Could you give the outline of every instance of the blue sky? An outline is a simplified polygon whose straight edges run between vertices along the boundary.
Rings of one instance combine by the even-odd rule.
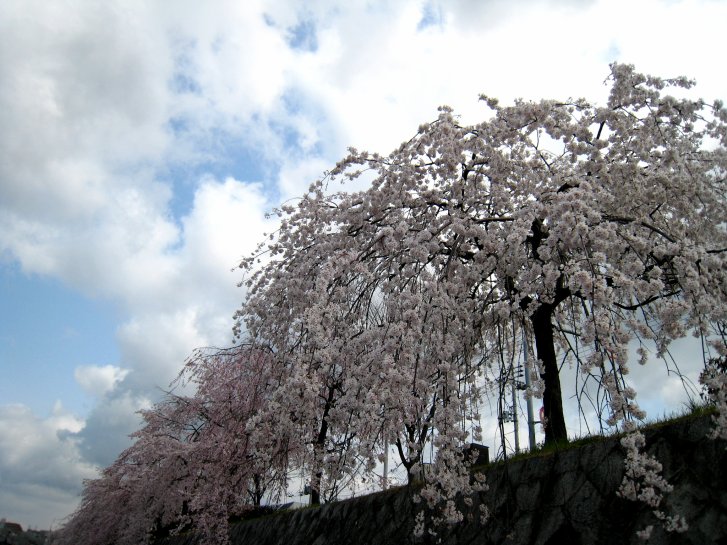
[[[111,364],[118,361],[119,355],[114,336],[115,325],[120,318],[109,304],[82,296],[77,292],[69,289],[56,279],[24,274],[14,263],[5,263],[0,268],[0,300],[2,304],[2,320],[0,324],[0,357],[3,379],[0,383],[0,399],[4,403],[25,403],[38,415],[50,415],[61,391],[66,394],[62,398],[67,409],[78,414],[85,414],[91,409],[92,400],[74,379],[74,368],[79,365]]]
[[[42,529],[56,524],[75,507],[83,480],[114,459],[139,421],[134,412],[156,400],[194,347],[230,343],[232,316],[244,296],[235,266],[274,225],[264,215],[280,202],[294,198],[344,155],[347,146],[387,153],[414,133],[420,123],[435,118],[438,105],[449,104],[468,123],[482,115],[480,92],[502,99],[581,96],[603,101],[609,61],[633,62],[639,70],[665,76],[684,74],[698,79],[697,93],[708,99],[727,97],[727,76],[713,62],[725,53],[722,24],[727,18],[727,3],[713,0],[543,0],[475,2],[471,0],[387,2],[316,0],[310,2],[217,0],[211,3],[148,1],[8,0],[0,4],[0,236],[0,430],[0,516]],[[657,382],[649,370],[633,377],[649,385],[640,399],[652,412],[681,403],[680,386],[662,374]],[[687,344],[675,351],[690,358]]]

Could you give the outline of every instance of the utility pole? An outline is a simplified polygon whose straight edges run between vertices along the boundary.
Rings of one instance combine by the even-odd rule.
[[[515,370],[513,367],[512,395],[512,415],[514,426],[514,432],[515,454],[519,454],[520,450],[519,441],[519,428],[517,406],[517,393],[518,383],[517,376],[515,376]]]
[[[532,452],[536,445],[535,434],[535,425],[533,411],[532,397],[526,393],[527,420],[528,424],[529,447]],[[529,349],[528,339],[524,327],[522,332],[523,340],[524,365],[525,383],[526,389],[530,389],[530,372],[528,359]]]

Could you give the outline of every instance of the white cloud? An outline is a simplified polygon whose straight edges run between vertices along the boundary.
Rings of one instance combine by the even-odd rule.
[[[114,389],[117,383],[124,379],[124,378],[130,371],[113,365],[106,365],[104,366],[80,366],[75,369],[74,376],[79,385],[88,393],[96,397],[101,397]]]
[[[157,4],[158,15],[166,21],[166,27],[175,39],[187,46],[179,50],[184,54],[177,61],[176,70],[191,77],[199,91],[199,102],[195,104],[198,114],[217,123],[225,116],[231,117],[231,121],[243,120],[254,113],[266,112],[273,108],[278,97],[285,84],[285,69],[291,60],[291,54],[282,35],[265,21],[260,3],[223,1],[216,10],[188,1],[184,9],[179,9],[179,5]]]
[[[0,121],[4,127],[12,127],[12,137],[0,139],[0,151],[5,160],[0,165],[0,186],[4,208],[49,219],[64,221],[93,215],[101,203],[107,202],[106,191],[115,185],[117,170],[149,160],[163,151],[167,143],[164,127],[166,74],[171,70],[164,42],[156,39],[159,35],[142,9],[133,16],[109,4],[70,3],[63,6],[30,1],[4,4],[0,36],[0,73],[5,84],[0,92]]]
[[[180,256],[184,263],[185,270],[206,274],[208,276],[204,284],[194,281],[195,285],[203,289],[234,287],[236,279],[229,274],[231,269],[237,266],[241,258],[254,250],[261,239],[264,229],[273,227],[273,223],[264,217],[270,206],[263,194],[262,184],[248,184],[229,178],[219,182],[211,178],[205,178],[195,194],[193,210],[182,220],[185,244]],[[224,295],[232,293],[227,290]]]
[[[197,312],[193,307],[186,308],[181,304],[179,310],[168,313],[159,310],[143,315],[138,315],[121,326],[118,335],[123,360],[131,363],[133,371],[120,386],[120,391],[128,388],[148,394],[161,388],[165,388],[181,368],[181,364],[194,348],[207,344],[204,336],[200,331],[200,325]]]
[[[322,101],[329,120],[335,121],[333,134],[345,145],[386,153],[413,134],[419,123],[436,117],[436,106],[448,103],[467,123],[481,119],[485,107],[476,100],[481,92],[508,102],[519,96],[528,99],[582,97],[604,100],[609,61],[617,60],[636,63],[639,69],[667,75],[686,73],[699,78],[704,93],[714,97],[727,94],[725,78],[711,67],[712,57],[702,52],[719,47],[717,26],[727,13],[724,3],[689,1],[667,3],[656,0],[633,3],[622,1],[575,2],[535,1],[524,3],[501,2],[487,3],[461,2],[440,4],[445,24],[417,30],[419,3],[398,3],[374,10],[357,4],[320,26],[316,53],[302,56],[294,69],[295,82]]]

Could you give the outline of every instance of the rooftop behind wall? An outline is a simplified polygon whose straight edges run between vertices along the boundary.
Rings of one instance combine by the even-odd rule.
[[[416,540],[413,535],[415,508],[411,501],[411,491],[406,487],[303,510],[280,513],[234,525],[231,534],[233,545],[278,545],[375,545],[427,543],[488,545],[495,544],[571,545],[644,543],[635,532],[653,524],[654,528],[649,544],[727,544],[727,442],[708,439],[712,417],[683,418],[676,422],[646,430],[647,450],[663,464],[663,474],[675,488],[662,503],[661,510],[683,515],[691,526],[685,534],[670,534],[664,531],[648,506],[623,499],[616,494],[624,473],[624,450],[615,436],[580,446],[487,467],[485,471],[490,488],[473,499],[475,509],[482,501],[492,514],[484,525],[476,518],[440,531],[438,539]],[[165,539],[162,545],[192,545],[199,542],[194,535]]]

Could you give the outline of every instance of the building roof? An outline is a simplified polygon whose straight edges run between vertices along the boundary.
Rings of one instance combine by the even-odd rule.
[[[11,531],[14,533],[23,533],[23,531],[22,526],[18,523],[6,521],[0,521],[0,528],[3,528]]]

